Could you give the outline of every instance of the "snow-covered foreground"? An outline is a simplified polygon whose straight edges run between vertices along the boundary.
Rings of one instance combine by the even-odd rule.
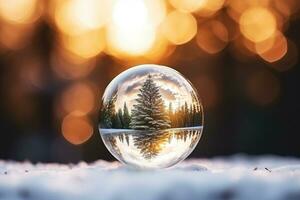
[[[152,171],[141,171],[127,168],[116,162],[111,163],[103,161],[99,161],[92,164],[80,163],[76,165],[42,164],[33,165],[29,163],[21,163],[0,161],[0,199],[13,200],[19,199],[42,200],[75,200],[79,199],[88,200],[123,200],[158,200],[162,199],[171,200],[188,200],[211,199],[221,200],[238,199],[273,200],[282,199],[293,200],[300,199],[300,160],[290,158],[274,157],[256,157],[234,156],[229,158],[190,160],[183,162],[175,167],[169,169]]]

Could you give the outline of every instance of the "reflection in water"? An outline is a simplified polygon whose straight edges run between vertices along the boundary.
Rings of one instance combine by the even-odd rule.
[[[158,168],[171,166],[182,160],[190,154],[193,149],[194,149],[200,138],[202,133],[202,127],[193,127],[176,129],[169,129],[158,131],[148,131],[128,130],[124,131],[115,129],[112,132],[108,129],[101,129],[103,139],[113,155],[121,161],[125,163],[141,167],[154,168]]]

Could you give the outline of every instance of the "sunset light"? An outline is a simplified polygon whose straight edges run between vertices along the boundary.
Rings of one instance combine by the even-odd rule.
[[[149,10],[146,5],[145,1],[135,0],[128,0],[130,1],[122,0],[117,0],[114,4],[112,14],[112,22],[108,29],[108,44],[112,51],[118,53],[122,53],[132,55],[140,55],[144,53],[151,48],[154,42],[155,38],[155,29],[154,25],[151,21]]]
[[[240,24],[240,29],[243,35],[248,39],[254,42],[260,42],[267,39],[272,36],[275,32],[277,27],[276,26],[276,20],[273,14],[268,9],[261,7],[254,7],[246,10],[242,15],[239,22]]]
[[[2,118],[9,121],[9,127],[18,127],[11,133],[21,131],[20,138],[33,130],[30,124],[44,129],[49,132],[60,132],[61,139],[75,145],[84,143],[91,137],[101,104],[99,99],[112,79],[122,72],[129,69],[133,66],[153,64],[167,66],[181,73],[194,84],[193,90],[200,94],[205,111],[224,114],[221,119],[230,118],[230,106],[241,107],[242,111],[249,114],[251,106],[259,108],[251,109],[253,113],[258,110],[263,112],[292,110],[296,107],[298,78],[297,76],[300,59],[299,44],[300,0],[294,0],[0,0],[0,83],[2,90],[3,114]],[[163,100],[163,109],[168,111],[174,123],[181,123],[172,114],[180,115],[185,111],[193,112],[197,103],[186,84],[179,84],[177,79],[162,70],[151,72]],[[115,86],[121,98],[115,98],[115,112],[123,112],[125,106],[131,116],[140,89],[147,75],[142,71]],[[166,147],[165,138],[170,138],[172,146],[176,145],[176,135],[163,135],[159,145],[152,146],[155,152]],[[248,124],[231,114],[231,125],[240,120],[237,124]],[[228,122],[224,120],[216,130],[221,130],[229,134],[222,126]],[[285,104],[291,107],[285,108]]]
[[[197,30],[197,23],[195,18],[191,14],[176,11],[169,13],[162,25],[162,31],[166,38],[172,43],[178,45],[186,43],[192,39],[196,34]]]
[[[109,17],[110,5],[110,1],[106,0],[63,0],[62,3],[56,2],[54,16],[56,24],[63,33],[71,35],[75,35],[83,32],[100,28],[108,21]]]
[[[19,24],[33,22],[38,16],[40,14],[41,8],[38,0],[8,0],[10,1],[4,0],[0,0],[0,17],[12,23],[21,23]]]

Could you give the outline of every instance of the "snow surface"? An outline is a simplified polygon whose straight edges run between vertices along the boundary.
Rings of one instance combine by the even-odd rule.
[[[236,199],[275,200],[284,199],[293,200],[300,199],[300,159],[270,156],[256,157],[251,157],[238,155],[233,157],[223,158],[207,159],[187,160],[172,168],[161,170],[152,170],[144,171],[131,169],[121,165],[117,162],[98,161],[91,164],[87,164],[83,162],[76,165],[48,164],[32,164],[28,162],[21,163],[15,162],[0,161],[0,199],[13,200],[21,199],[40,200],[77,200],[81,199],[86,200],[160,200],[198,200],[202,199],[223,200]]]

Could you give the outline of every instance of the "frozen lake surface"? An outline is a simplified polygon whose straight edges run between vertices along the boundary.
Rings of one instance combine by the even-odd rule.
[[[236,156],[225,158],[186,160],[175,167],[163,170],[146,170],[148,171],[130,169],[123,166],[116,162],[108,162],[100,160],[91,164],[87,164],[83,162],[76,165],[44,164],[19,163],[15,162],[0,161],[0,199],[11,200],[23,199],[38,200],[97,200],[101,199],[110,200],[162,200],[166,199],[187,200],[212,199],[224,200],[233,199],[277,200],[282,199],[293,200],[300,199],[300,159],[269,156],[258,157]]]
[[[108,134],[117,133],[132,132],[132,133],[134,132],[138,133],[149,132],[149,131],[140,130],[128,129],[113,129],[99,128],[99,130],[101,133],[102,134]],[[183,130],[188,130],[203,129],[203,126],[196,126],[192,127],[176,128],[169,129],[165,129],[162,131],[175,130],[180,130],[185,131]]]

